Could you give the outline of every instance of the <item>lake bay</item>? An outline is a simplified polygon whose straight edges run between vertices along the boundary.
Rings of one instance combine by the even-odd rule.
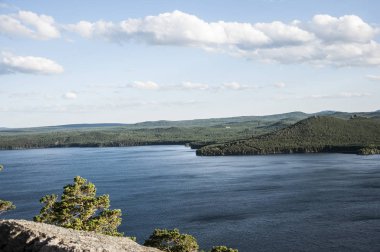
[[[181,146],[146,146],[142,147],[112,148],[73,148],[0,151],[0,161],[4,166],[4,171],[0,173],[0,198],[13,201],[18,209],[1,215],[1,218],[9,218],[32,219],[41,209],[40,198],[47,194],[55,193],[61,195],[63,186],[72,182],[77,174],[96,184],[99,194],[110,194],[111,208],[121,208],[123,213],[123,221],[120,230],[129,236],[136,236],[138,242],[142,243],[152,232],[154,228],[179,228],[181,232],[188,233],[196,237],[202,249],[208,249],[215,245],[226,245],[236,248],[241,252],[260,251],[380,251],[380,155],[364,156],[341,154],[308,154],[253,156],[197,157],[194,150]]]

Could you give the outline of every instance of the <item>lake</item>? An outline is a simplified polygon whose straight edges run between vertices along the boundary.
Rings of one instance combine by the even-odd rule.
[[[194,150],[181,146],[146,146],[142,147],[112,148],[79,148],[0,151],[0,161],[4,166],[4,171],[0,175],[0,198],[13,201],[18,206],[16,210],[1,215],[2,218],[17,218],[30,219],[39,212],[41,207],[39,200],[42,196],[52,193],[61,194],[63,186],[70,183],[77,174],[96,184],[99,194],[108,193],[111,200],[111,208],[121,208],[123,213],[123,222],[119,230],[130,236],[136,236],[140,244],[151,234],[154,228],[177,228],[196,237],[202,249],[208,249],[215,245],[226,245],[236,248],[241,252],[262,251],[380,251],[380,156],[363,156],[343,154],[306,154],[226,157],[196,157]]]

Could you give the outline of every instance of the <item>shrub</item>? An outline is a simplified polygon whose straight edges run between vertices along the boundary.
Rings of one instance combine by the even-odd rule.
[[[236,249],[229,248],[225,246],[215,246],[215,248],[214,246],[210,252],[238,252],[238,250]]]
[[[149,239],[145,241],[144,245],[157,248],[164,251],[171,252],[197,252],[199,247],[196,240],[193,236],[186,234],[181,234],[178,229],[169,230],[165,229],[155,229],[153,233],[149,238]]]
[[[16,208],[14,204],[13,206],[13,203],[9,201],[5,201],[0,199],[0,214],[2,213]],[[4,167],[4,166],[0,164],[0,171],[2,171]]]

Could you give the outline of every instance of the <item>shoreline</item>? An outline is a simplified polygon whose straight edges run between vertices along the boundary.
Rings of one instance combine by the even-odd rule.
[[[262,156],[281,155],[304,154],[351,154],[364,156],[373,155],[380,155],[380,148],[369,148],[376,151],[373,153],[363,153],[359,151],[368,147],[362,146],[328,146],[316,151],[309,151],[305,148],[295,148],[287,150],[280,151],[266,152],[262,150],[256,152],[250,153],[202,153],[198,147],[198,149],[194,148],[188,143],[146,143],[148,144],[126,145],[88,145],[54,146],[42,147],[20,148],[0,148],[0,152],[3,151],[31,150],[48,149],[86,148],[124,148],[133,147],[156,146],[181,146],[189,148],[195,150],[196,156],[203,157],[233,156]]]

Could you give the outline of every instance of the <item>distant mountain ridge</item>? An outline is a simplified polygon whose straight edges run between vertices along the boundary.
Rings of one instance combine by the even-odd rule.
[[[302,120],[293,125],[287,127],[270,133],[248,139],[228,142],[229,143],[205,146],[197,150],[197,155],[211,156],[226,155],[248,155],[267,154],[290,153],[330,152],[367,154],[363,152],[371,151],[375,153],[380,151],[380,120],[376,118],[368,118],[353,116],[349,119],[345,119],[329,116],[314,116],[309,118]]]
[[[148,121],[128,124],[129,123],[84,123],[48,126],[19,128],[14,128],[0,127],[0,131],[31,131],[35,132],[36,131],[69,130],[81,130],[92,129],[113,128],[122,127],[134,129],[141,128],[154,128],[177,127],[197,127],[214,126],[224,124],[258,121],[302,120],[315,115],[329,115],[335,117],[348,118],[354,115],[365,117],[373,117],[377,116],[380,117],[380,110],[369,112],[349,112],[331,111],[327,110],[314,113],[306,113],[298,111],[277,114],[258,116],[243,116],[219,118],[197,119],[173,121],[169,120]]]

